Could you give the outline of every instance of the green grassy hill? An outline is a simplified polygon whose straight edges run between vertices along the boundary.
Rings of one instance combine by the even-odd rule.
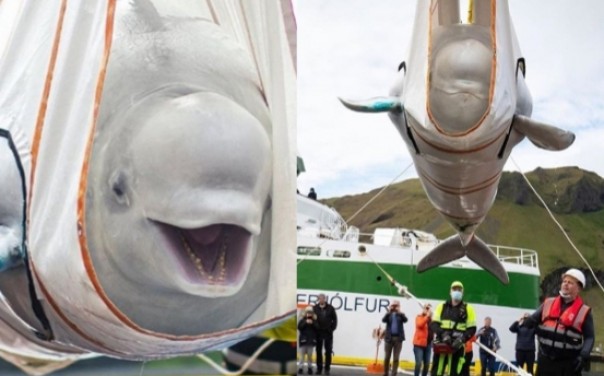
[[[504,172],[500,183],[497,198],[485,221],[480,226],[476,234],[488,243],[533,249],[538,252],[542,280],[558,268],[572,266],[584,269],[585,265],[519,173]],[[574,167],[565,167],[554,169],[537,169],[527,174],[528,179],[543,198],[565,231],[594,269],[604,271],[604,179],[593,173]],[[432,233],[442,239],[455,233],[451,226],[445,222],[431,205],[417,179],[412,179],[391,186],[362,212],[350,220],[349,224],[359,227],[362,233],[372,233],[376,227],[400,227],[424,230]],[[382,188],[378,188],[364,194],[321,200],[326,204],[333,207],[347,220]],[[596,322],[597,341],[604,342],[604,325],[597,325],[604,321],[604,293],[593,286],[593,278],[588,275],[588,289],[584,293],[586,300],[593,306]]]

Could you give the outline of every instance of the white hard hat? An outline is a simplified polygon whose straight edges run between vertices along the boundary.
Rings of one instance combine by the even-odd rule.
[[[580,270],[573,268],[571,268],[562,275],[562,277],[569,276],[575,279],[581,283],[581,288],[585,287],[586,280],[584,275]]]

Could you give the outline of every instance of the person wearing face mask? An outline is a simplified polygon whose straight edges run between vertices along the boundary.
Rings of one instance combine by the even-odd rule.
[[[448,366],[450,376],[459,376],[462,371],[465,359],[465,343],[475,335],[476,331],[476,318],[474,308],[470,305],[463,301],[463,285],[459,280],[452,283],[450,291],[450,299],[438,305],[434,311],[430,328],[435,334],[435,339],[433,345],[434,358],[433,358],[431,376],[438,376],[443,375]]]
[[[526,363],[528,373],[533,375],[534,364],[535,360],[535,328],[526,325],[526,320],[529,316],[529,313],[524,313],[519,320],[513,322],[509,329],[512,333],[516,333],[517,337],[515,349],[516,355],[516,361],[519,368],[523,368]]]
[[[537,376],[580,375],[585,364],[588,360],[594,343],[594,326],[591,308],[583,303],[579,293],[585,286],[585,276],[580,270],[572,268],[563,274],[559,296],[547,298],[539,308],[525,320],[528,327],[536,327],[537,336],[539,344]]]

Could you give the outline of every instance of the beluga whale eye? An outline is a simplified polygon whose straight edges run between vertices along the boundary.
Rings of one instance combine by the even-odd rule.
[[[109,186],[113,195],[114,200],[120,205],[129,206],[130,202],[128,196],[126,192],[127,191],[126,178],[124,172],[118,170],[113,173],[109,179]]]

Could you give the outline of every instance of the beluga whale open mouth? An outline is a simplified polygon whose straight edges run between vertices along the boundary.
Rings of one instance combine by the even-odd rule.
[[[195,228],[181,228],[164,223],[156,222],[162,229],[169,241],[168,250],[176,259],[183,270],[184,274],[191,283],[208,286],[217,286],[211,290],[225,294],[234,293],[244,280],[249,270],[252,256],[252,233],[241,226],[221,223]]]

